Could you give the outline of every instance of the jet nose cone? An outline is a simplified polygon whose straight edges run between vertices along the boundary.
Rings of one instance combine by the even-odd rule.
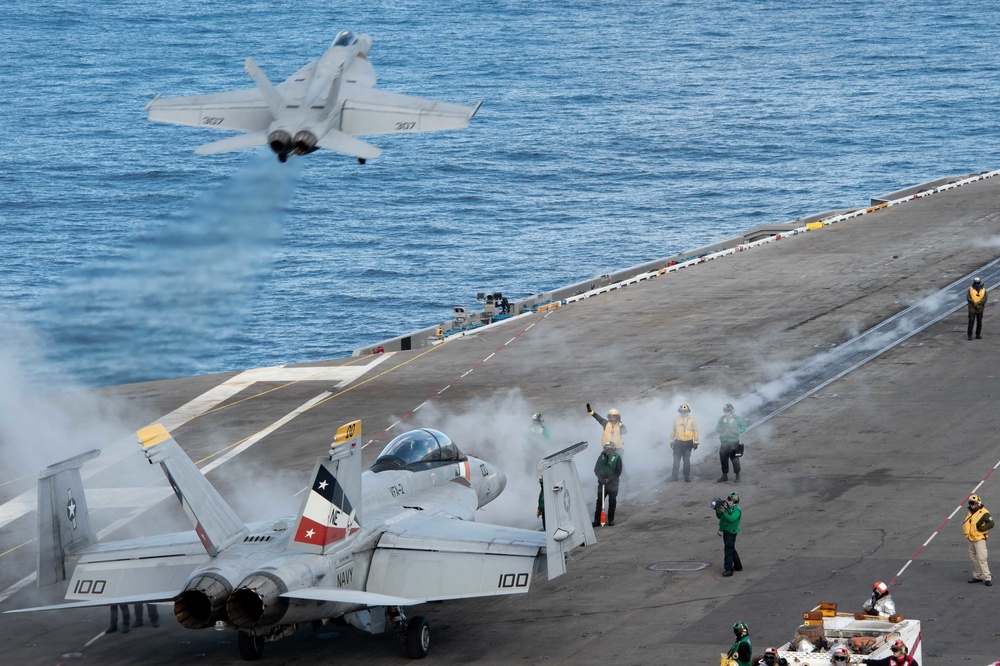
[[[498,495],[503,492],[506,486],[507,480],[506,476],[502,470],[496,469],[496,475],[497,483],[496,494]]]

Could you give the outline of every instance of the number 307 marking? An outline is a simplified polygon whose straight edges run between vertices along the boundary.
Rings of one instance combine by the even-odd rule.
[[[397,122],[395,125],[395,129],[398,131],[408,131],[414,129],[416,122]]]
[[[209,125],[216,126],[222,124],[224,121],[224,117],[203,117],[203,125]]]

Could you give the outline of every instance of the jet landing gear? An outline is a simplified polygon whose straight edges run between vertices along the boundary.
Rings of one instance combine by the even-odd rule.
[[[282,153],[278,153],[277,157],[280,163],[286,163],[289,155],[286,151]]]
[[[255,661],[260,659],[263,653],[264,647],[264,637],[242,631],[238,631],[238,650],[242,659],[246,661]]]
[[[366,163],[366,159],[364,158],[358,158],[358,163],[362,165],[363,165]]]
[[[395,629],[398,637],[404,642],[408,656],[412,659],[422,659],[428,655],[430,648],[430,631],[429,624],[426,618],[422,616],[415,616],[407,620],[400,606],[392,608],[386,608],[387,619]]]

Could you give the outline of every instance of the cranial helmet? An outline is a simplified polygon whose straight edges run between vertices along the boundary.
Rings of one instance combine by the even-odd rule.
[[[774,647],[769,647],[764,651],[765,656],[768,655],[777,655],[777,649]]]
[[[842,646],[837,646],[830,652],[833,661],[845,661],[849,660],[850,654],[846,647]]]
[[[745,622],[736,622],[733,626],[734,633],[737,638],[741,638],[742,636],[749,635],[748,627]]]
[[[732,404],[727,402],[724,406],[724,412],[733,412],[734,408]]]
[[[888,588],[886,584],[882,581],[876,581],[873,586],[873,592],[877,593],[880,597],[888,593]]]
[[[532,415],[532,419],[537,422],[541,422],[543,420],[542,418],[542,414],[540,413],[535,413]]]
[[[617,408],[613,408],[608,411],[608,418],[610,419],[613,417],[620,417],[620,412]]]
[[[727,499],[734,504],[739,504],[740,498],[737,492],[736,493],[735,491],[730,493]]]
[[[763,659],[766,664],[771,665],[776,663],[777,655],[777,649],[773,647],[768,647],[764,653]]]
[[[678,411],[680,413],[686,413],[690,412],[690,408],[688,404],[684,403],[679,406]]]
[[[608,441],[603,444],[603,448],[608,449],[612,449],[612,451],[615,447],[615,446],[614,442]]]
[[[979,277],[975,277],[977,278],[974,278],[973,283],[975,285],[981,284],[982,282],[982,281]]]
[[[893,650],[898,650],[909,651],[906,645],[901,639],[897,639],[892,643],[891,648]]]

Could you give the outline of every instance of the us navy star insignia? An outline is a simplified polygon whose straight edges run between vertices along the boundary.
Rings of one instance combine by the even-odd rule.
[[[314,536],[315,532],[314,530],[310,529],[305,534],[306,538],[310,539]]]
[[[319,490],[323,490],[329,485],[327,481],[323,480],[318,485]]]

